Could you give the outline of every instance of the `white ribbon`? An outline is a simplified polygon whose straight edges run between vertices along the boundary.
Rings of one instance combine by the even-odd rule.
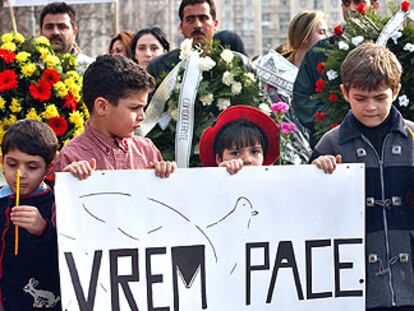
[[[157,89],[146,111],[146,117],[141,124],[140,128],[134,133],[141,136],[146,136],[155,126],[160,120],[165,108],[166,103],[170,97],[175,87],[178,74],[180,68],[183,62],[181,62],[175,66],[173,70],[170,72]]]
[[[271,49],[268,53],[260,57],[254,64],[257,71],[257,75],[263,80],[267,83],[277,88],[280,93],[288,97],[291,97],[293,93],[293,85],[295,80],[298,73],[298,68],[287,60],[287,59],[275,51]]]
[[[193,136],[194,126],[194,120],[195,110],[194,108],[199,84],[202,78],[202,74],[199,68],[199,53],[191,53],[189,57],[183,77],[181,90],[179,98],[179,116],[176,127],[175,148],[176,163],[178,168],[185,168],[189,167],[189,162],[191,154]]]
[[[400,10],[392,17],[384,27],[379,36],[376,42],[376,44],[380,45],[385,46],[390,38],[391,38],[393,34],[400,30],[404,22],[407,17],[414,20],[414,14],[412,11],[406,12]]]

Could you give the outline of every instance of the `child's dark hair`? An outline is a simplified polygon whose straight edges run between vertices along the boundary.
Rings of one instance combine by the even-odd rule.
[[[14,123],[6,132],[3,138],[1,146],[2,155],[5,156],[10,150],[16,150],[34,156],[39,156],[43,158],[47,166],[54,160],[58,146],[58,140],[52,129],[45,123],[33,120],[26,119],[24,120],[20,120]]]
[[[246,119],[238,119],[224,126],[218,133],[216,138],[214,142],[214,154],[222,158],[223,152],[225,149],[229,149],[236,145],[239,148],[260,144],[262,146],[264,154],[267,152],[268,144],[267,139],[265,135],[261,129],[255,124]]]
[[[151,91],[155,85],[155,81],[153,77],[146,72],[143,68],[127,58],[117,55],[104,55],[98,57],[88,68],[85,73],[83,79],[83,100],[88,108],[89,112],[93,113],[94,103],[98,97],[102,97],[108,100],[112,105],[116,106],[119,99],[127,97],[131,91]]]

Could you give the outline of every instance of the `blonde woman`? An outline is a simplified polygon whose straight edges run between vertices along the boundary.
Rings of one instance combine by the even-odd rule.
[[[289,26],[287,40],[283,47],[282,55],[286,57],[289,61],[299,68],[307,51],[315,44],[328,36],[328,26],[325,18],[322,12],[316,11],[304,11],[297,14],[292,20]]]

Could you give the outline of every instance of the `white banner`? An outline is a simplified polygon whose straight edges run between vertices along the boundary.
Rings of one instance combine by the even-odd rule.
[[[247,167],[232,177],[222,168],[180,169],[167,179],[158,179],[152,170],[132,171],[97,171],[88,180],[78,181],[67,173],[58,173],[56,184],[57,220],[62,303],[63,309],[70,311],[84,310],[93,311],[122,310],[195,311],[199,310],[258,311],[266,310],[365,311],[364,216],[364,165],[339,165],[334,175],[327,175],[313,166]]]
[[[58,2],[57,0],[8,0],[8,4],[6,1],[6,5],[7,4],[14,7],[31,6],[43,6],[49,4],[49,3]],[[103,3],[113,3],[117,1],[118,0],[65,0],[64,2],[70,5],[75,4],[84,4]]]

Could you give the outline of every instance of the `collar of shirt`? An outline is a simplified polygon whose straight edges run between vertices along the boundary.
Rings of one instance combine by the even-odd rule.
[[[109,137],[87,124],[85,126],[85,135],[90,138],[96,141],[97,145],[101,150],[107,154],[110,154],[112,148],[117,148],[121,149],[124,153],[128,152],[128,138],[113,137]]]
[[[0,199],[10,196],[14,196],[15,194],[7,184],[0,188]],[[25,196],[29,196],[45,191],[48,187],[45,182],[42,182],[38,188],[34,191],[28,195]]]

